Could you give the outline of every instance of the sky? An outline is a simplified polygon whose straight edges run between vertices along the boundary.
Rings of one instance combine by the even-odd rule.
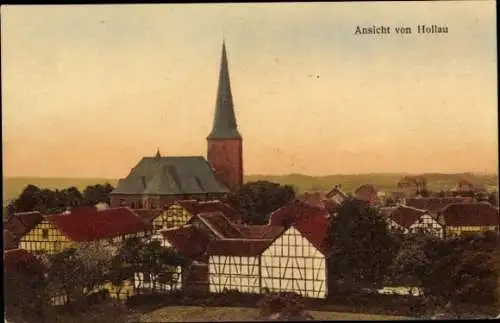
[[[496,24],[495,1],[445,1],[437,2],[196,4],[1,6],[2,115],[3,176],[78,177],[122,178],[126,176],[143,156],[154,156],[158,147],[164,156],[206,155],[206,138],[212,126],[223,37],[227,48],[232,90],[239,129],[243,137],[244,174],[283,174],[296,173],[316,175],[367,173],[496,172],[498,167]],[[354,35],[355,28],[374,26],[390,26],[393,33],[386,35]],[[448,26],[448,34],[416,34],[416,25]],[[393,28],[410,25],[414,32],[410,35],[396,35]]]

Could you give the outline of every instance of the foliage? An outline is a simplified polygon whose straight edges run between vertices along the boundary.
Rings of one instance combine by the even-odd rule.
[[[151,277],[153,287],[153,291],[156,291],[157,283],[175,285],[179,279],[176,275],[176,267],[185,264],[186,259],[176,252],[174,249],[163,247],[160,242],[155,240],[144,244],[138,238],[130,238],[125,241],[122,248],[118,251],[116,256],[112,262],[113,268],[111,276],[114,284],[125,279],[134,273],[141,273],[147,277]]]
[[[50,268],[48,274],[48,280],[49,286],[55,295],[67,295],[67,302],[80,301],[86,296],[94,292],[94,290],[105,283],[109,275],[113,250],[106,248],[95,243],[89,243],[81,245],[77,248],[70,248],[56,254],[49,256]]]
[[[59,213],[71,208],[77,207],[83,205],[94,205],[100,202],[109,203],[109,195],[113,189],[111,185],[107,183],[103,185],[100,184],[87,186],[82,193],[76,187],[72,186],[68,188],[51,190],[46,188],[42,189],[36,186],[30,184],[26,186],[17,199],[10,202],[7,207],[10,215],[16,212],[23,212],[38,211],[44,214]]]
[[[40,270],[40,266],[33,262],[20,262],[16,268],[4,268],[4,289],[9,297],[4,297],[4,309],[6,318],[16,322],[47,322],[45,312],[47,305],[45,291],[45,280],[43,274]]]
[[[109,183],[103,184],[105,185],[100,184],[92,185],[86,187],[83,192],[83,203],[86,205],[95,205],[99,203],[103,203],[110,204],[110,194],[114,188]]]
[[[468,235],[446,240],[430,240],[423,246],[425,255],[431,260],[426,272],[421,274],[420,280],[422,284],[423,291],[426,297],[439,304],[448,306],[455,310],[464,304],[483,305],[494,304],[496,300],[496,291],[498,279],[493,256],[494,252],[498,245],[498,237],[493,233]]]
[[[337,216],[333,217],[328,236],[329,254],[328,278],[331,285],[328,290],[336,290],[335,285],[339,284],[349,290],[362,288],[380,286],[388,269],[398,249],[397,242],[388,230],[385,221],[375,208],[371,207],[368,203],[350,198],[344,201],[339,210]]]
[[[229,197],[230,202],[243,212],[245,220],[248,224],[261,225],[266,224],[268,221],[269,214],[273,211],[289,203],[295,199],[295,193],[293,188],[287,185],[283,186],[276,183],[265,181],[248,182],[241,187],[240,187],[235,194]]]

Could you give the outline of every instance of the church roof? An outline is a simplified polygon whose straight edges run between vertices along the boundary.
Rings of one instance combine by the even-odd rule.
[[[213,126],[211,133],[208,135],[207,139],[241,139],[241,136],[237,128],[237,126],[231,90],[226,50],[224,42],[222,48],[222,53],[219,77],[218,89],[217,94],[215,112]]]
[[[218,181],[215,176],[214,171],[204,157],[200,156],[164,157],[145,157],[134,167],[126,178],[119,180],[118,184],[112,194],[133,194],[166,195],[199,194],[208,193],[222,193],[229,192],[229,189]]]

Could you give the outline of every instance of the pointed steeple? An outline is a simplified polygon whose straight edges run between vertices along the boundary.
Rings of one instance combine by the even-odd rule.
[[[214,119],[212,131],[206,139],[241,139],[240,133],[238,132],[232,97],[226,50],[225,41],[223,41],[222,48],[222,52],[217,95]]]
[[[159,152],[159,148],[158,146],[157,151],[155,157],[155,159],[160,159],[161,157],[160,150]]]

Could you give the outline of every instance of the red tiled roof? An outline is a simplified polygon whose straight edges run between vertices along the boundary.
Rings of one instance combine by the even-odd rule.
[[[316,192],[306,192],[296,197],[297,200],[308,205],[315,207],[325,208],[326,195],[324,192],[318,191],[314,191]]]
[[[241,232],[243,238],[250,239],[269,239],[273,240],[280,236],[285,230],[285,227],[281,226],[257,225],[250,225],[240,224],[236,225],[237,224],[233,225]]]
[[[35,265],[37,269],[41,272],[45,270],[45,266],[41,262],[35,255],[24,249],[12,249],[4,251],[3,257],[4,263],[4,270],[10,270],[8,269],[16,270],[21,263],[31,263]]]
[[[432,197],[430,198],[410,198],[406,200],[406,205],[412,207],[423,210],[427,210],[433,213],[440,211],[449,204],[454,203],[464,203],[468,200],[466,198],[456,197],[452,197],[436,198]]]
[[[230,222],[228,218],[221,212],[213,212],[211,213],[200,213],[196,215],[200,220],[204,223],[217,235],[221,238],[242,238],[242,233],[236,228],[234,224]]]
[[[270,214],[269,225],[285,226],[292,225],[307,239],[319,250],[325,251],[326,247],[326,238],[330,222],[328,219],[329,213],[324,209],[313,207],[303,204],[292,204],[283,207]]]
[[[133,212],[134,212],[144,221],[148,224],[152,223],[153,220],[159,215],[163,212],[163,210],[155,209],[134,209]]]
[[[497,226],[499,223],[499,209],[486,202],[479,203],[456,203],[450,204],[443,209],[440,213],[443,217],[444,221],[447,226]]]
[[[174,229],[168,229],[161,232],[164,238],[177,250],[185,255],[189,257],[194,257],[204,253],[210,240],[207,236],[198,230],[194,226],[189,225]]]
[[[362,200],[372,203],[376,203],[378,199],[377,195],[377,191],[373,186],[368,184],[364,184],[357,188],[354,192],[356,198]]]
[[[35,228],[38,224],[42,222],[44,216],[40,212],[36,211],[34,212],[28,212],[16,213],[4,224],[4,228],[11,232],[17,238],[15,239],[20,239],[30,231]]]
[[[85,211],[81,210],[73,210],[68,214],[59,214],[48,216],[47,220],[51,223],[62,233],[71,240],[77,242],[90,241],[111,238],[124,234],[141,232],[150,229],[150,226],[145,223],[137,214],[127,207],[119,207],[100,210],[99,211],[86,208]]]
[[[186,200],[176,201],[180,205],[193,215],[204,213],[222,212],[227,218],[233,221],[241,221],[242,217],[241,213],[229,205],[217,200],[215,201],[206,201]]]
[[[390,212],[389,217],[391,219],[397,224],[405,228],[409,228],[413,224],[423,215],[427,213],[427,211],[414,208],[412,207],[404,206],[400,206],[396,207]]]
[[[221,239],[217,240],[214,240],[210,242],[206,251],[208,255],[219,255],[232,256],[255,257],[260,256],[267,248],[273,241],[269,239],[264,240],[248,239]]]

